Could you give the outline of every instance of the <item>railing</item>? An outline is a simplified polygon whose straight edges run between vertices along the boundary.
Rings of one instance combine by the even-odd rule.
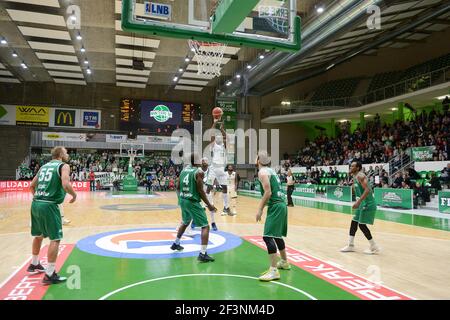
[[[439,84],[444,83],[450,80],[450,65],[446,67],[405,80],[396,83],[370,92],[364,95],[323,100],[319,101],[292,101],[289,106],[274,106],[263,109],[263,117],[301,113],[315,112],[340,109],[358,107],[379,101],[385,100],[394,97],[413,92]]]
[[[414,165],[414,161],[411,158],[409,148],[405,153],[399,156],[392,158],[389,162],[389,183],[392,184],[393,177],[394,177],[396,173],[400,172],[406,169],[408,169]]]

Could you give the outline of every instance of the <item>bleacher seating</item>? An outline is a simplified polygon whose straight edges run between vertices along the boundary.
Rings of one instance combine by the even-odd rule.
[[[327,100],[334,100],[334,105],[345,105],[345,100],[340,98],[348,97],[352,96],[357,86],[360,81],[360,78],[348,78],[350,79],[345,79],[328,82],[319,87],[315,92],[310,101],[312,105],[317,105],[317,102]]]

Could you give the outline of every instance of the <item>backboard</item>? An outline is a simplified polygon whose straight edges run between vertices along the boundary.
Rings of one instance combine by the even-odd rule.
[[[136,157],[144,157],[144,144],[138,143],[121,143],[120,146],[120,157],[131,157],[129,156]]]
[[[223,43],[233,46],[246,46],[271,50],[298,51],[300,47],[300,19],[297,15],[297,0],[181,0],[159,0],[155,2],[147,0],[122,0],[122,30],[130,32],[165,37],[169,37],[201,41]]]

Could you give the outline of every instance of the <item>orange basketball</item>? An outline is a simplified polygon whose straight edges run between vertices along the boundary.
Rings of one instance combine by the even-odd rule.
[[[220,119],[223,114],[223,110],[221,108],[217,107],[215,107],[212,112],[212,114],[215,120],[216,119]]]

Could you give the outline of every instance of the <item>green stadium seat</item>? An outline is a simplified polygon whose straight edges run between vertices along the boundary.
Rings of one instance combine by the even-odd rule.
[[[427,171],[420,171],[419,174],[422,179],[425,179],[427,176]]]

